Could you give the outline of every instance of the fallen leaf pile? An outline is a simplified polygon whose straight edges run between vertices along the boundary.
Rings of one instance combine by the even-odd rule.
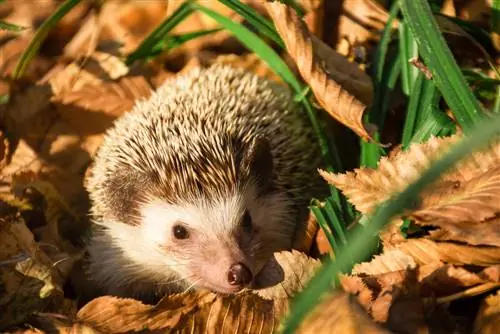
[[[163,20],[180,7],[182,1],[142,0],[82,1],[55,26],[20,80],[11,79],[16,64],[43,21],[62,3],[58,0],[26,1],[8,0],[0,4],[0,19],[27,28],[20,33],[0,31],[0,96],[9,100],[0,105],[0,291],[0,331],[12,333],[103,333],[144,332],[272,333],[280,330],[293,296],[301,291],[320,266],[320,261],[312,256],[318,227],[312,218],[305,234],[297,238],[294,251],[277,253],[256,280],[256,288],[231,296],[222,296],[206,291],[189,292],[165,297],[155,305],[147,305],[136,300],[97,295],[85,276],[85,243],[89,232],[88,199],[84,186],[85,175],[107,129],[139,100],[146,98],[166,79],[197,66],[208,66],[216,62],[244,68],[277,81],[282,80],[225,30],[188,42],[147,62],[136,62],[127,67],[124,60]],[[412,209],[392,221],[381,234],[383,251],[370,261],[356,265],[351,275],[341,276],[342,289],[325,295],[300,326],[299,333],[424,333],[433,331],[493,333],[500,325],[500,295],[494,291],[500,284],[500,143],[494,142],[487,148],[470,156],[426,189]],[[374,0],[345,1],[299,0],[306,12],[303,19],[282,3],[257,0],[242,0],[274,23],[287,48],[283,56],[310,87],[315,100],[326,111],[322,116],[334,118],[365,140],[371,140],[373,127],[361,121],[374,96],[371,78],[363,71],[364,65],[352,61],[357,51],[373,49],[389,14]],[[362,214],[370,214],[377,205],[405,188],[458,139],[457,137],[435,138],[383,159],[377,169],[360,169],[344,174],[321,173],[327,182],[339,188]],[[176,34],[216,28],[216,22],[196,12],[172,31]],[[481,10],[447,1],[443,8],[453,15],[478,19]],[[477,297],[477,313],[464,319],[449,309],[461,301]],[[244,25],[243,19],[218,1],[207,0],[202,4]],[[404,219],[411,221],[407,239],[399,232]]]

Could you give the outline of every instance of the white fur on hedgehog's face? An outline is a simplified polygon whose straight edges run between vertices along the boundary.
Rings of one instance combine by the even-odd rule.
[[[130,246],[125,242],[121,242],[121,246],[133,261],[147,266],[160,280],[159,285],[171,281],[185,288],[200,287],[223,293],[232,293],[252,284],[253,279],[271,257],[274,251],[291,247],[294,223],[287,220],[287,203],[280,195],[272,195],[256,199],[251,196],[251,192],[246,191],[246,196],[235,194],[219,200],[200,200],[191,203],[169,204],[160,200],[154,200],[142,205],[140,211],[142,221],[136,232],[135,238],[148,245],[147,249],[137,249],[137,242]],[[177,274],[172,278],[171,271]],[[160,277],[163,270],[165,277]]]

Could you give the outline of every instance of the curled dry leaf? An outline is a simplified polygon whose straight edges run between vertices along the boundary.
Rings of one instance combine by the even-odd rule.
[[[433,240],[442,241],[452,241],[465,242],[472,245],[483,245],[500,247],[500,217],[477,223],[469,222],[455,222],[441,221],[424,223],[417,221],[416,224],[423,225],[428,225],[437,227],[438,229],[429,231],[429,238]]]
[[[273,300],[282,299],[288,299],[302,290],[305,285],[312,277],[320,266],[320,261],[311,258],[303,253],[294,250],[290,252],[286,251],[275,253],[273,258],[262,270],[257,278],[255,293],[264,298]]]
[[[468,270],[463,267],[459,267],[452,265],[443,265],[437,266],[433,264],[422,266],[419,270],[420,291],[422,296],[445,296],[462,290],[463,288],[470,287],[486,283],[494,283],[498,282],[498,277],[493,277],[488,275],[488,271],[493,271],[499,267],[497,266],[493,266],[485,269],[478,273],[473,272]],[[432,272],[426,272],[429,266],[434,267]]]
[[[385,250],[381,255],[377,255],[369,262],[365,262],[357,264],[353,267],[352,273],[354,274],[377,275],[395,271],[410,269],[415,269],[416,264],[413,258],[406,253],[396,248]]]
[[[362,121],[365,105],[371,103],[373,90],[370,78],[353,64],[348,62],[343,56],[337,54],[321,41],[309,32],[305,24],[292,8],[278,2],[266,2],[266,7],[275,24],[278,31],[286,45],[288,52],[294,60],[302,76],[312,89],[313,93],[323,108],[339,121],[350,128],[365,140],[372,138],[365,128]],[[343,73],[337,69],[346,69]],[[359,101],[362,100],[365,104]]]
[[[494,334],[499,332],[500,326],[500,290],[498,290],[496,294],[492,294],[484,299],[481,306],[476,318],[474,326],[474,333],[483,334]]]
[[[296,333],[343,333],[347,334],[376,333],[391,333],[382,328],[374,322],[352,296],[344,293],[337,293],[331,295],[326,298],[319,304],[311,312],[304,320],[298,329]]]
[[[339,21],[333,38],[339,41],[335,49],[345,55],[349,54],[349,48],[358,45],[367,45],[368,42],[377,41],[380,37],[380,33],[383,29],[389,17],[387,10],[378,2],[374,0],[359,0],[355,1],[346,1],[342,2],[338,9]],[[392,25],[393,29],[397,28],[398,22],[396,19]]]
[[[490,266],[500,263],[500,247],[476,247],[445,242],[436,242],[426,239],[420,238],[418,239],[409,239],[405,242],[398,244],[397,248],[411,256],[415,259],[416,263],[422,265],[440,261],[453,264],[462,265],[467,264],[479,266]]]

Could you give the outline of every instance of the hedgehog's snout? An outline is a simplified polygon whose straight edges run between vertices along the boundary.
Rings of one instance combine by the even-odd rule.
[[[227,274],[227,279],[229,284],[235,286],[246,286],[250,284],[253,279],[253,275],[249,268],[242,263],[234,263],[230,268]]]

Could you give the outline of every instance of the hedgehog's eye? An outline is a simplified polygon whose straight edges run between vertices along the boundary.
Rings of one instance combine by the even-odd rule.
[[[252,219],[250,215],[248,210],[245,210],[242,220],[242,226],[245,232],[249,233],[251,232],[253,228],[252,223]]]
[[[173,234],[175,238],[180,239],[187,239],[189,236],[189,234],[187,230],[184,226],[180,225],[175,225],[173,228]]]

